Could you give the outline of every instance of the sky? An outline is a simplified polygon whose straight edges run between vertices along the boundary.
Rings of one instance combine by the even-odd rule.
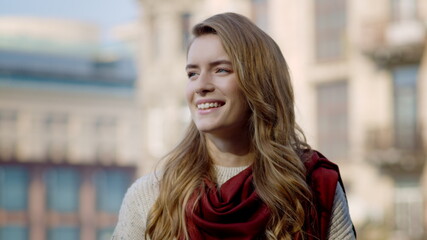
[[[101,31],[105,34],[111,28],[118,25],[130,22],[137,19],[139,13],[138,0],[0,0],[0,16],[29,16],[78,20],[91,23],[95,23],[101,27]]]

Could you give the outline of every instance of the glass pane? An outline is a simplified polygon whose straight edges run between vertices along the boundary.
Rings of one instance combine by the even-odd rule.
[[[331,60],[343,57],[345,53],[345,46],[347,18],[346,7],[346,1],[338,0],[327,0],[329,1],[315,0],[315,27],[316,49],[316,56],[318,60]]]
[[[47,199],[48,209],[61,212],[74,212],[78,210],[79,204],[79,192],[80,184],[79,173],[77,170],[69,168],[57,168],[48,170],[46,174],[47,180]]]
[[[415,0],[392,0],[391,3],[391,14],[392,20],[397,21],[402,21],[406,20],[413,19],[416,17],[417,13],[417,1]]]
[[[113,232],[114,230],[114,228],[112,227],[110,228],[105,228],[98,230],[97,236],[97,240],[110,240]]]
[[[318,142],[319,150],[323,152],[333,160],[345,159],[347,157],[348,145],[348,98],[347,81],[338,81],[319,85],[317,89],[318,132]]]
[[[190,24],[191,18],[191,14],[187,13],[185,13],[181,15],[181,30],[183,46],[183,50],[187,48],[190,41],[191,35],[191,22]]]
[[[59,228],[54,228],[49,230],[48,233],[48,240],[79,240],[80,238],[80,233],[79,228],[75,227],[57,227]]]
[[[96,173],[96,178],[97,206],[99,210],[110,213],[118,213],[122,200],[131,180],[128,172],[121,170],[103,170]]]
[[[9,239],[18,240],[28,240],[28,230],[26,227],[20,226],[2,226],[4,227],[0,227],[0,239],[5,239],[5,240]]]
[[[21,211],[27,209],[28,187],[29,175],[28,170],[23,167],[17,166],[4,166],[0,168],[0,208],[10,211]]]
[[[266,0],[252,0],[251,2],[251,6],[252,18],[256,25],[265,31],[267,31],[268,25],[268,16],[269,18],[268,11],[268,1]]]
[[[395,68],[393,72],[394,86],[394,103],[395,125],[395,138],[397,147],[408,149],[413,149],[416,145],[417,135],[416,137],[417,114],[417,86],[418,65],[413,65],[411,66],[404,66]]]
[[[424,233],[423,226],[423,211],[424,213],[422,190],[419,184],[418,180],[400,179],[396,181],[394,202],[395,206],[395,215],[394,213],[395,221],[395,229],[401,232],[410,237],[410,239],[422,239],[423,233]]]

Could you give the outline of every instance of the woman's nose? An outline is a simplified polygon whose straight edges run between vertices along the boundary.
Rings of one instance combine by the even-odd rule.
[[[197,80],[196,79],[197,85],[195,91],[198,94],[203,96],[204,95],[210,92],[213,92],[215,88],[213,83],[212,82],[211,76],[209,76],[209,74],[202,73]]]

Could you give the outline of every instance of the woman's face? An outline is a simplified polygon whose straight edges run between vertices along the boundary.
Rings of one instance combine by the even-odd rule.
[[[194,123],[200,131],[207,133],[225,136],[232,134],[241,134],[247,131],[247,123],[249,116],[249,108],[244,96],[238,84],[238,77],[232,65],[229,57],[226,53],[218,36],[214,34],[207,34],[196,38],[191,45],[188,53],[186,70],[188,75],[189,81],[186,90],[186,95],[188,104]]]

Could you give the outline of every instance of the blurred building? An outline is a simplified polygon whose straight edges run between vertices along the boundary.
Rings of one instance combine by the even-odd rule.
[[[100,47],[98,27],[82,23],[49,19],[2,17],[0,23],[0,240],[76,240],[109,239],[117,220],[117,215],[124,193],[134,178],[141,155],[141,142],[140,134],[141,110],[138,104],[136,67],[131,55],[118,45],[107,48]]]
[[[144,118],[145,160],[156,159],[174,146],[189,118],[189,114],[185,112],[184,87],[186,83],[185,66],[186,45],[190,37],[190,27],[207,17],[220,12],[233,11],[248,16],[278,42],[289,64],[296,94],[298,121],[303,128],[310,144],[339,164],[346,186],[353,220],[356,225],[360,239],[426,239],[427,213],[426,208],[427,178],[425,169],[427,129],[427,97],[422,93],[427,91],[427,55],[426,42],[427,2],[414,0],[380,0],[376,1],[358,0],[327,0],[305,1],[279,0],[196,0],[165,1],[141,0],[143,15],[143,29],[140,59],[142,102],[144,106]]]

